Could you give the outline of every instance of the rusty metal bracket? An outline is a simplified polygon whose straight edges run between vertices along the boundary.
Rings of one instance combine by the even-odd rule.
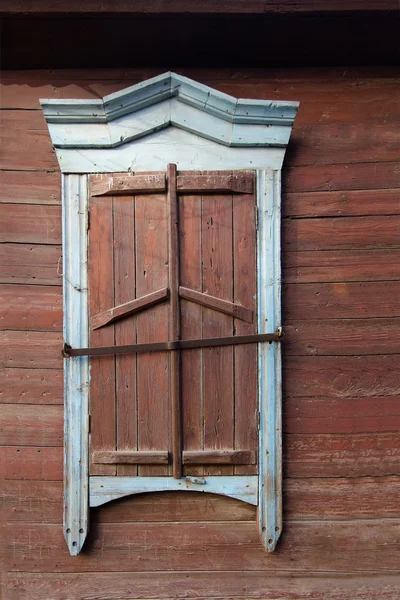
[[[281,342],[283,335],[282,328],[278,328],[276,333],[253,334],[249,335],[227,337],[209,338],[190,340],[182,340],[130,345],[112,346],[104,347],[72,348],[69,344],[64,344],[62,352],[62,356],[65,358],[80,356],[91,356],[116,355],[149,352],[153,352],[194,349],[212,347],[268,342]]]

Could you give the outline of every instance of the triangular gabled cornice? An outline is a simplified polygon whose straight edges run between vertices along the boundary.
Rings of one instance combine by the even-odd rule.
[[[226,146],[237,147],[285,147],[288,142],[292,125],[298,108],[299,102],[288,102],[242,99],[238,99],[174,73],[169,72],[100,99],[90,100],[41,100],[42,109],[50,130],[53,144],[56,148],[92,148],[103,149],[117,147],[165,128],[171,125]]]

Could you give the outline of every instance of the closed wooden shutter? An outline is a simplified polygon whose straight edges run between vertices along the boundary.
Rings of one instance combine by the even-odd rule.
[[[170,165],[167,173],[92,175],[90,181],[89,276],[90,346],[95,347],[241,336],[256,333],[256,213],[255,176],[253,172],[178,172]],[[257,474],[257,366],[256,343],[187,349],[154,351],[91,357],[90,410],[91,418],[90,475],[155,476]]]

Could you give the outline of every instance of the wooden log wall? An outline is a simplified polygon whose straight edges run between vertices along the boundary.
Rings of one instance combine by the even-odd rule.
[[[2,343],[0,397],[2,495],[5,538],[2,548],[4,571],[4,597],[10,600],[133,598],[316,599],[388,600],[399,597],[400,451],[400,203],[399,82],[394,68],[247,70],[186,70],[181,73],[237,97],[301,101],[283,171],[284,383],[284,532],[276,552],[268,556],[258,537],[254,508],[229,498],[169,492],[129,498],[92,510],[91,532],[81,556],[71,558],[63,539],[62,521],[62,325],[60,176],[38,98],[98,98],[159,73],[155,70],[97,70],[4,72],[2,84],[2,135],[0,229],[0,323]]]

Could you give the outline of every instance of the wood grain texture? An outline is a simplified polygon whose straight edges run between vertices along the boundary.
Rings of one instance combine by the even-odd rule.
[[[0,170],[0,182],[1,186],[0,203],[9,203],[57,205],[61,203],[61,196],[60,175],[58,170],[49,172],[43,171],[21,171],[17,165],[16,170],[6,171]],[[18,97],[21,98],[21,85],[17,85]]]
[[[288,193],[284,195],[283,206],[283,216],[312,217],[342,217],[374,215],[398,215],[400,211],[400,189],[362,189],[361,190]]]
[[[337,600],[337,598],[351,598],[355,600],[393,600],[397,596],[399,579],[397,574],[387,573],[383,579],[378,570],[363,574],[361,586],[359,573],[355,574],[350,572],[333,573],[329,569],[325,571],[310,571],[306,574],[299,573],[288,575],[271,570],[267,575],[262,571],[209,572],[206,578],[203,572],[170,573],[158,573],[156,578],[153,573],[138,573],[118,572],[118,585],[116,586],[116,573],[9,573],[5,582],[9,600],[42,600],[44,594],[50,596],[56,600],[63,600],[66,589],[72,600],[78,600],[83,594],[112,597],[117,592],[120,598],[129,598],[134,588],[136,600],[145,600],[156,597],[165,600],[173,600],[179,594],[190,600],[196,600],[200,594],[203,599],[224,600],[246,600],[250,599],[275,600],[286,600],[291,597],[301,600],[313,600],[318,597],[327,600]]]
[[[385,250],[379,249],[372,250],[355,250],[341,251],[337,250],[294,252],[286,251],[283,257],[283,283],[349,282],[356,281],[377,281],[400,280],[400,250],[396,249]]]
[[[57,332],[23,331],[0,331],[1,352],[0,357],[1,365],[8,369],[38,369],[42,370],[55,369],[62,369],[62,360],[61,351],[63,344],[62,334]]]
[[[44,206],[39,205],[11,204],[0,204],[0,241],[5,242],[43,244],[61,244],[61,207],[48,205]]]
[[[339,356],[343,355],[400,354],[400,318],[371,319],[337,319],[313,320],[311,324],[307,321],[289,321],[284,323],[285,338],[284,349],[286,355],[334,355]]]
[[[13,404],[2,404],[0,414],[0,445],[9,446],[50,446],[54,447],[63,445],[63,410],[62,406],[48,406]]]
[[[115,196],[119,194],[130,195],[157,192],[165,191],[166,187],[166,181],[165,174],[153,174],[114,174],[110,176],[104,175],[94,175],[91,180],[90,188],[92,196],[107,195]]]
[[[1,368],[0,387],[0,401],[6,403],[12,403],[53,404],[63,404],[63,373],[62,369],[52,369],[44,368],[41,364],[40,368],[31,368],[27,367],[19,368]]]
[[[283,363],[285,388],[286,397],[318,397],[323,396],[335,398],[346,398],[380,396],[394,396],[400,394],[400,381],[398,376],[400,365],[400,354],[392,355],[346,356],[298,356],[286,357]]]
[[[0,476],[6,479],[19,480],[52,481],[63,481],[63,447],[42,447],[4,446],[1,448],[0,465]]]
[[[283,313],[286,319],[294,319],[314,320],[314,319],[395,317],[400,316],[400,306],[398,300],[400,292],[400,281],[385,282],[312,284],[284,285],[283,302]]]
[[[345,217],[287,219],[283,221],[282,242],[283,240],[283,251],[328,250],[367,249],[384,248],[400,248],[400,215],[385,216]],[[400,192],[399,194],[399,207],[400,205]]]
[[[44,285],[51,285],[60,286],[62,282],[61,255],[62,251],[60,245],[37,245],[17,243],[4,243],[0,245],[0,283],[15,284]]]
[[[142,560],[145,555],[147,570],[155,573],[172,570],[186,572],[192,570],[203,572],[228,570],[232,572],[245,568],[249,571],[263,571],[264,577],[271,571],[302,573],[310,571],[310,565],[315,564],[321,572],[326,570],[348,572],[350,560],[353,572],[362,573],[369,570],[379,570],[384,574],[397,573],[399,556],[398,535],[399,523],[397,519],[358,521],[356,532],[353,522],[300,522],[288,523],[280,547],[280,552],[268,555],[264,550],[254,523],[250,522],[238,522],[228,528],[225,523],[211,522],[205,527],[200,523],[139,523],[128,526],[124,524],[93,524],[87,540],[86,552],[79,562],[67,555],[63,547],[60,526],[50,524],[45,527],[33,523],[29,525],[13,523],[11,530],[6,531],[11,543],[5,555],[5,566],[10,571],[19,570],[53,572],[84,572],[121,571],[121,564],[129,560],[129,571],[142,571]],[[163,550],[168,539],[168,551]]]
[[[332,398],[328,397],[290,397],[286,398],[283,404],[283,428],[286,433],[306,434],[323,433],[333,434],[340,433],[361,433],[388,432],[400,429],[400,403],[397,395],[389,396]]]
[[[61,287],[49,286],[14,285],[6,284],[0,285],[0,329],[48,331],[60,331],[62,328],[62,292]]]

